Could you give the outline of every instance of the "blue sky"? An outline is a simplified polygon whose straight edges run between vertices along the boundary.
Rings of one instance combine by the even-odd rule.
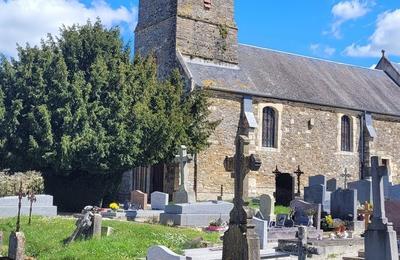
[[[235,0],[236,12],[236,19],[239,29],[239,41],[243,43],[326,59],[369,67],[379,60],[381,49],[385,49],[393,61],[400,62],[400,4],[398,0],[335,0]],[[98,15],[107,26],[118,25],[122,27],[124,39],[132,42],[134,37],[133,30],[137,21],[137,10],[138,0],[51,0],[0,0],[0,51],[9,56],[15,55],[15,42],[23,43],[27,41],[34,45],[48,32],[57,34],[58,27],[62,24],[83,23],[89,18],[93,20]]]

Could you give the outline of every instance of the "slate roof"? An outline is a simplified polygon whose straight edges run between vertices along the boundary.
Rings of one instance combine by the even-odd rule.
[[[396,63],[393,63],[392,61],[393,67],[398,71],[396,72],[400,73],[400,64]]]
[[[245,45],[239,45],[239,67],[234,68],[212,65],[187,59],[186,64],[196,85],[207,88],[238,92],[245,94],[276,98],[285,100],[319,104],[328,106],[346,108],[376,113],[400,116],[400,87],[393,82],[383,71],[365,68],[302,56],[266,49]]]

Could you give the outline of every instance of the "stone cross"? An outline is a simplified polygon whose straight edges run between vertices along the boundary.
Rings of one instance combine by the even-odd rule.
[[[387,166],[380,166],[380,157],[371,157],[371,169],[370,171],[372,175],[372,180],[373,202],[373,218],[372,222],[376,222],[382,224],[387,224],[387,219],[385,215],[384,198],[384,192],[383,177],[388,175],[388,171]]]
[[[33,191],[31,191],[30,193],[29,191],[28,198],[28,199],[30,203],[29,218],[28,225],[31,225],[31,221],[32,213],[33,203],[36,202],[36,197]]]
[[[18,200],[18,208],[17,219],[16,228],[16,232],[19,232],[20,230],[20,221],[22,198],[26,195],[23,193],[22,186],[22,180],[20,183],[20,187],[18,193],[17,192]]]
[[[299,165],[297,170],[293,173],[295,173],[297,177],[297,188],[298,188],[297,192],[297,196],[301,197],[299,196],[301,196],[300,185],[301,185],[300,182],[301,175],[305,174],[304,173],[304,172],[300,170],[300,165]]]
[[[192,160],[192,156],[187,154],[187,147],[183,145],[181,145],[179,150],[179,154],[175,156],[175,162],[178,162],[180,165],[180,188],[186,189],[185,188],[185,178],[188,174],[188,167],[187,163],[188,163]]]
[[[244,136],[239,136],[236,141],[236,152],[234,157],[227,157],[224,162],[225,168],[228,172],[233,170],[234,184],[234,198],[233,200],[234,206],[230,214],[229,229],[225,232],[223,242],[223,260],[244,259],[260,259],[260,246],[259,239],[255,231],[254,225],[248,224],[248,219],[252,218],[251,212],[246,212],[244,207],[243,194],[244,179],[250,171],[258,171],[261,166],[261,161],[258,156],[254,154],[248,155],[250,142],[248,137]]]
[[[344,189],[347,189],[348,179],[348,177],[352,177],[351,176],[348,172],[346,167],[345,170],[344,174],[341,174],[341,177],[344,177]]]
[[[180,151],[179,155],[176,155],[175,162],[178,162],[180,165],[180,183],[179,190],[173,194],[173,199],[174,203],[178,204],[185,203],[192,203],[196,202],[195,194],[194,193],[190,187],[186,187],[185,180],[188,174],[188,165],[186,164],[192,160],[192,156],[187,154],[187,147],[183,145],[180,147]]]

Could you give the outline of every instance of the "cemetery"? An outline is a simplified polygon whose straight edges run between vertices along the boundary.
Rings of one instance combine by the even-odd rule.
[[[62,25],[57,35],[49,35],[36,47],[18,45],[16,58],[0,54],[0,250],[0,260],[72,259],[205,260],[306,260],[400,260],[400,138],[400,68],[398,63],[390,61],[384,50],[376,67],[366,68],[239,43],[234,0],[138,0],[129,8],[122,7],[104,24],[99,19],[80,25]],[[339,40],[342,26],[367,14],[375,3],[343,0],[333,7],[332,33]],[[107,14],[118,3],[108,6],[110,1],[76,1],[71,2],[92,16],[92,10]],[[125,27],[120,28],[116,22],[134,14],[138,16],[128,20],[135,25],[134,47],[125,42]],[[310,46],[310,51],[340,53],[323,43]],[[377,46],[356,43],[351,48],[378,50]],[[0,7],[8,5],[10,1],[0,1]],[[357,7],[358,15],[348,14]],[[382,23],[388,11],[377,20]]]

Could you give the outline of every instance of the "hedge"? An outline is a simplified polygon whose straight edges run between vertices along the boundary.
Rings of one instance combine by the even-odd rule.
[[[20,187],[20,183],[22,182],[23,192],[33,191],[37,194],[43,193],[44,187],[44,180],[41,173],[36,171],[32,171],[12,173],[7,171],[0,171],[0,197],[7,196],[14,196],[18,191]]]

